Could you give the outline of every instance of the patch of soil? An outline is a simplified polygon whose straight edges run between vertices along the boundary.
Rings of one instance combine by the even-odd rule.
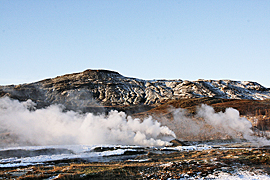
[[[15,178],[20,179],[43,179],[47,178],[56,179],[132,179],[166,179],[170,178],[174,179],[185,178],[201,178],[220,172],[235,173],[239,170],[249,171],[255,174],[270,174],[270,149],[260,148],[229,148],[227,149],[214,149],[199,151],[186,151],[160,154],[150,153],[139,156],[134,160],[104,163],[70,162],[60,163],[53,165],[46,165],[1,169],[0,174],[0,179],[11,179]]]

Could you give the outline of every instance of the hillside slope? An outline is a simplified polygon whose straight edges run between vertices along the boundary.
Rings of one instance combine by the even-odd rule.
[[[117,106],[143,105],[147,106],[152,105],[156,106],[168,101],[169,100],[174,100],[192,98],[198,98],[211,97],[225,99],[238,99],[259,100],[270,99],[270,90],[266,88],[258,83],[249,81],[215,80],[199,80],[195,81],[179,80],[145,80],[123,76],[117,72],[105,70],[87,70],[83,72],[65,75],[32,83],[18,85],[0,86],[0,97],[6,96],[23,101],[30,99],[37,103],[38,108],[47,106],[53,104],[62,104],[69,109],[76,110],[88,111],[94,107],[98,109],[99,108]]]

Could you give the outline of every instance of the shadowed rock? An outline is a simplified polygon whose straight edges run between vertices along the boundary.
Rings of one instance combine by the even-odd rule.
[[[6,96],[23,101],[30,99],[36,103],[38,108],[46,107],[52,104],[62,104],[68,109],[85,112],[92,112],[101,113],[113,107],[121,106],[121,108],[129,106],[139,106],[143,105],[147,106],[160,104],[169,100],[191,98],[213,97],[227,99],[250,99],[257,100],[270,98],[270,90],[255,82],[247,81],[217,80],[203,80],[201,79],[196,81],[170,80],[145,80],[123,76],[117,72],[105,70],[87,70],[83,72],[65,75],[32,83],[26,84],[4,86],[0,86],[0,97]]]

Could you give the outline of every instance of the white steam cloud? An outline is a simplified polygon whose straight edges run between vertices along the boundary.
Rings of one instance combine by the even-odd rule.
[[[35,109],[35,104],[30,100],[22,102],[5,97],[0,99],[0,125],[2,133],[5,131],[13,135],[17,138],[14,143],[21,145],[28,145],[79,144],[118,144],[135,145],[158,146],[168,145],[171,139],[175,138],[175,133],[165,126],[161,126],[161,124],[150,117],[142,121],[139,119],[134,119],[122,112],[112,111],[107,115],[94,115],[91,113],[82,114],[72,111],[63,112],[63,107],[58,105],[52,105],[44,109]]]
[[[252,125],[246,118],[240,117],[239,112],[233,108],[229,108],[224,112],[216,113],[212,107],[205,105],[198,107],[196,115],[194,116],[190,114],[184,109],[171,109],[173,120],[164,118],[160,120],[162,124],[151,117],[141,120],[127,116],[124,112],[112,111],[107,115],[103,114],[99,115],[95,115],[91,113],[81,114],[74,111],[63,111],[64,107],[60,105],[52,105],[43,109],[35,109],[35,104],[30,100],[22,102],[5,97],[0,99],[0,146],[25,145],[53,145],[76,144],[116,144],[131,145],[158,146],[170,145],[169,141],[176,137],[182,140],[203,140],[216,139],[237,138],[235,139],[243,138],[252,142],[256,142],[260,145],[270,145],[270,143],[267,139],[254,136],[251,129]]]
[[[171,113],[173,114],[173,121],[166,119],[162,119],[163,124],[166,124],[170,129],[174,131],[178,138],[184,140],[199,140],[222,139],[245,139],[258,145],[270,145],[270,141],[265,138],[255,136],[253,131],[251,129],[253,124],[245,118],[240,116],[239,111],[235,109],[231,108],[227,108],[224,112],[220,112],[216,113],[213,107],[203,104],[198,108],[195,116],[188,113],[186,109],[171,109]]]
[[[252,126],[252,123],[245,118],[241,118],[239,113],[240,112],[235,109],[231,108],[227,108],[223,114],[223,112],[215,113],[214,108],[203,104],[199,109],[198,107],[197,116],[197,117],[202,118],[204,119],[206,123],[214,127],[216,131],[224,132],[230,136],[233,137],[237,137],[240,133],[243,138],[248,140],[252,140],[254,138],[252,137],[253,131],[251,130]]]

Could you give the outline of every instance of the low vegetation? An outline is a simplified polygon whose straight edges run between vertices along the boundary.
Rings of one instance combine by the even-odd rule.
[[[1,169],[0,176],[1,179],[10,179],[14,178],[21,179],[103,179],[163,179],[172,178],[177,179],[185,177],[201,178],[206,177],[210,174],[221,172],[225,172],[233,174],[239,170],[246,170],[254,173],[255,174],[270,173],[270,149],[264,148],[231,148],[229,149],[214,149],[199,151],[187,151],[158,154],[150,153],[138,156],[135,160],[130,160],[119,162],[100,163],[74,162],[59,162],[53,165],[51,164],[45,165],[14,168]]]

